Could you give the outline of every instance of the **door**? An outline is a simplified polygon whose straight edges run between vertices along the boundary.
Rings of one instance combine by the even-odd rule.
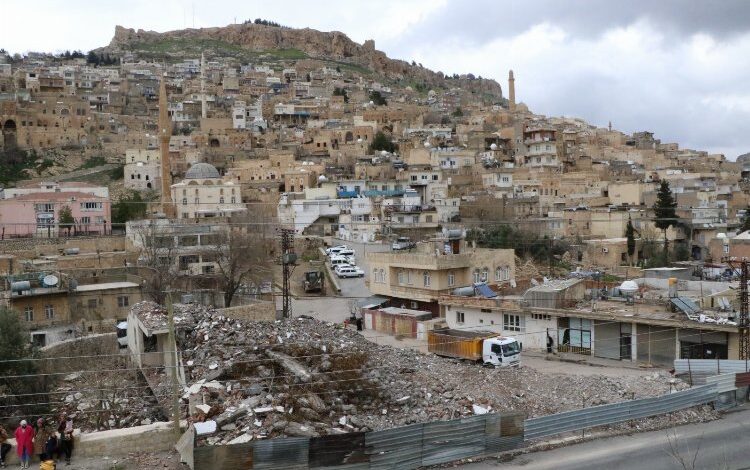
[[[620,340],[620,359],[631,360],[632,356],[631,355],[632,351],[631,344],[632,338],[629,333],[621,333]]]

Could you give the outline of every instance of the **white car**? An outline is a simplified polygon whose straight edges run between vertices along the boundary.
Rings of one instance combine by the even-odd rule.
[[[341,265],[336,267],[335,271],[337,276],[340,278],[345,278],[364,277],[364,271],[357,266],[345,265]]]
[[[326,253],[329,257],[335,255],[339,254],[339,252],[346,250],[351,250],[349,246],[343,245],[338,245],[326,249],[325,251]]]

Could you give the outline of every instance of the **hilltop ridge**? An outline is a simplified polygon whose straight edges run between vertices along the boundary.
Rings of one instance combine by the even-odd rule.
[[[204,50],[220,55],[229,55],[244,59],[263,52],[282,60],[292,61],[306,59],[314,59],[349,64],[376,74],[386,80],[416,82],[428,87],[439,87],[443,88],[458,87],[478,93],[485,93],[498,100],[502,100],[502,89],[499,83],[490,79],[479,79],[470,74],[448,79],[444,74],[402,60],[389,58],[385,53],[376,49],[374,40],[367,40],[361,45],[339,31],[324,32],[308,28],[300,29],[249,23],[207,28],[193,28],[170,31],[162,33],[116,26],[114,35],[108,46],[94,50],[98,53],[120,54],[124,52],[130,52],[150,58],[167,57],[187,57]]]

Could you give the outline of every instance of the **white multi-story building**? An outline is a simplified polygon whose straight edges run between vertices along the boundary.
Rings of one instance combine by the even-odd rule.
[[[176,205],[177,219],[219,217],[228,216],[234,213],[246,211],[246,207],[241,201],[240,187],[231,181],[224,181],[215,167],[206,163],[196,163],[186,172],[184,180],[171,186],[172,190],[172,199]]]

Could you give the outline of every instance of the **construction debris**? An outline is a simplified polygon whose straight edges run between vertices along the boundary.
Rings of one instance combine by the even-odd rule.
[[[529,367],[490,369],[470,363],[374,344],[355,332],[334,324],[302,319],[267,322],[243,322],[220,316],[202,307],[192,313],[197,326],[188,333],[181,345],[186,366],[187,387],[182,400],[191,403],[191,418],[196,422],[215,420],[217,432],[199,437],[198,444],[227,444],[283,436],[315,436],[345,432],[377,430],[420,422],[449,419],[489,412],[521,411],[532,417],[609,403],[666,394],[675,389],[683,389],[689,386],[660,371],[645,377],[614,377],[543,374]],[[659,427],[665,419],[671,424],[713,419],[716,415],[708,406],[675,413],[671,416],[638,421],[634,426],[645,429]]]

